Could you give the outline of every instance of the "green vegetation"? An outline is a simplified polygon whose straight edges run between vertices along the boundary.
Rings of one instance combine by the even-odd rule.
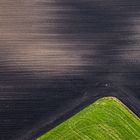
[[[140,119],[134,114],[124,105],[118,100],[116,98],[110,97],[106,97],[101,99],[100,99],[94,103],[84,109],[69,119],[50,131],[39,138],[36,140],[140,140]]]

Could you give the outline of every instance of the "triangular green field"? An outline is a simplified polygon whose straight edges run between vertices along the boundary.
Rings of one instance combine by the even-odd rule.
[[[106,97],[96,101],[96,102],[87,107],[66,121],[62,123],[55,128],[51,130],[47,133],[43,135],[39,138],[36,140],[140,140],[140,119],[134,114],[124,105],[117,99],[112,97]]]

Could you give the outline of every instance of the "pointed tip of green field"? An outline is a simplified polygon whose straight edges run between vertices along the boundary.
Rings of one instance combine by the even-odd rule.
[[[59,125],[55,128],[51,130],[47,133],[38,138],[37,140],[140,140],[140,119],[131,111],[120,101],[117,98],[113,97],[105,97],[98,100],[92,104],[82,110],[78,113]]]

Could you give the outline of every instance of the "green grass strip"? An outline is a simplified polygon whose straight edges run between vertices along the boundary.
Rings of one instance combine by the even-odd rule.
[[[134,114],[124,105],[117,99],[112,97],[106,97],[96,101],[96,102],[87,107],[69,119],[59,125],[55,128],[51,130],[47,133],[38,138],[37,140],[140,140],[140,119]]]

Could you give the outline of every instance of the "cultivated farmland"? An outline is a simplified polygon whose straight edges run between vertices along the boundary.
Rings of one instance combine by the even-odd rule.
[[[134,114],[123,104],[117,99],[112,97],[106,97],[98,100],[94,103],[84,109],[69,119],[50,131],[39,138],[36,140],[139,140],[140,138],[140,121],[138,117]]]

